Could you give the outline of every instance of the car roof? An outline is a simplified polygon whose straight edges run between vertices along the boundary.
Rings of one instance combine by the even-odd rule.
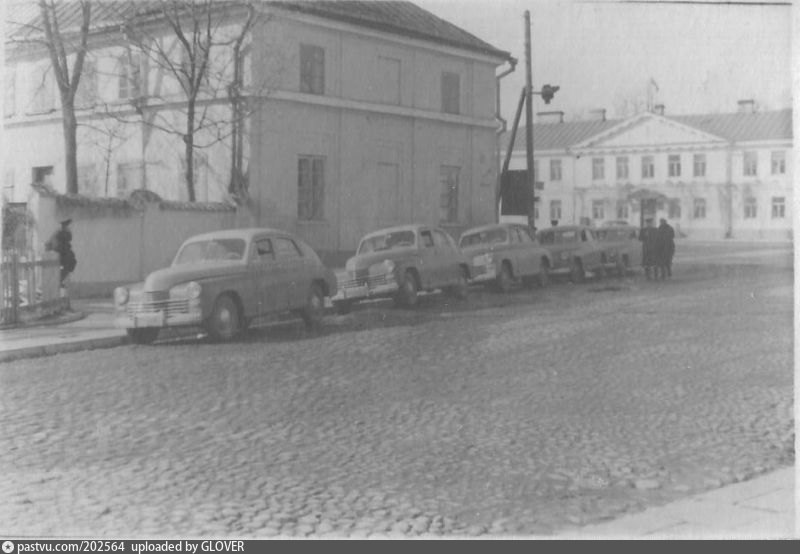
[[[502,222],[500,223],[489,224],[468,229],[462,232],[461,236],[469,234],[477,233],[491,230],[500,228],[507,229],[513,226],[518,227],[525,226],[518,223]]]
[[[208,232],[189,237],[186,241],[194,240],[198,240],[224,238],[238,238],[247,240],[256,235],[267,234],[273,234],[292,235],[289,232],[277,229],[262,227],[252,227],[250,228],[226,229]]]
[[[368,238],[375,236],[381,235],[392,232],[405,231],[417,231],[421,228],[435,228],[437,227],[423,224],[416,223],[414,224],[408,224],[395,226],[379,229],[366,234],[362,238],[362,240]]]
[[[537,233],[540,233],[548,231],[559,231],[568,230],[566,231],[585,229],[591,229],[584,225],[557,225],[559,226],[551,227],[547,228],[538,230]]]

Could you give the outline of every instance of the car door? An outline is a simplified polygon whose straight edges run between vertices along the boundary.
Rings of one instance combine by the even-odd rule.
[[[518,242],[515,247],[518,272],[519,276],[526,276],[538,274],[539,270],[539,256],[534,242],[526,228],[521,226],[514,226],[514,231],[518,238]]]
[[[272,239],[277,269],[278,283],[283,297],[279,302],[279,309],[293,309],[304,305],[308,286],[306,282],[302,252],[294,241],[289,236],[276,236]]]
[[[255,300],[258,306],[256,311],[259,316],[275,311],[278,307],[281,296],[279,283],[278,271],[271,239],[266,235],[255,238],[253,252],[251,257],[252,273],[254,278]]]
[[[419,237],[418,241],[421,266],[419,269],[420,277],[424,289],[434,288],[438,283],[440,279],[439,275],[442,266],[441,262],[437,260],[436,251],[433,235],[433,231],[429,228],[421,228],[419,231]]]
[[[592,230],[587,228],[580,228],[580,235],[581,247],[583,262],[585,268],[594,268],[601,265],[602,257],[602,247],[597,240]]]

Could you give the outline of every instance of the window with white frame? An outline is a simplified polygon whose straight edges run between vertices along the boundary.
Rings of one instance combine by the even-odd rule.
[[[673,198],[668,200],[668,218],[671,219],[677,220],[681,218],[681,204],[680,199]]]
[[[440,168],[440,222],[458,222],[458,203],[459,189],[460,167],[456,166],[442,165]]]
[[[668,177],[681,177],[681,159],[680,155],[668,155]]]
[[[773,219],[781,219],[785,218],[785,197],[772,197],[772,210],[771,214]]]
[[[562,181],[562,159],[550,159],[550,181]]]
[[[325,51],[321,46],[306,44],[300,44],[300,92],[321,95],[325,94]]]
[[[92,107],[95,103],[96,99],[97,81],[97,74],[95,61],[85,57],[81,75],[74,101],[75,105],[77,109]]]
[[[209,169],[207,155],[205,152],[195,150],[192,154],[192,162],[193,166],[192,177],[193,187],[196,201],[207,202],[209,198],[208,181],[208,177]],[[186,158],[184,152],[179,155],[179,173],[177,182],[184,183],[184,190],[187,189],[186,185]]]
[[[301,155],[298,159],[298,219],[306,221],[324,220],[325,174],[325,156]]]
[[[560,220],[562,217],[562,200],[550,200],[550,220]]]
[[[743,155],[743,176],[756,176],[758,173],[758,163],[757,152],[753,151],[746,151]]]
[[[706,218],[706,202],[705,198],[695,198],[693,204],[693,215],[694,219],[702,219]]]
[[[596,220],[600,220],[605,219],[605,202],[602,200],[592,200],[592,218]]]
[[[604,158],[592,158],[592,179],[595,180],[604,179]]]
[[[98,195],[97,178],[96,166],[93,164],[81,164],[77,166],[78,182],[78,192],[85,195],[92,196]]]
[[[744,200],[744,219],[755,219],[757,216],[757,201],[755,197],[746,197]]]
[[[117,100],[130,100],[138,97],[141,84],[140,65],[140,57],[136,54],[124,54],[117,59]]]
[[[642,174],[642,178],[654,178],[654,160],[653,156],[643,156],[641,160]]]
[[[629,175],[629,162],[627,156],[620,156],[616,158],[616,179],[621,180],[628,179]]]
[[[623,220],[627,220],[629,217],[629,203],[625,200],[618,200],[616,204],[616,213],[617,219]]]
[[[706,154],[694,154],[693,159],[693,177],[705,177],[706,173]]]
[[[782,150],[778,151],[771,151],[771,172],[773,175],[782,174],[786,174],[786,155],[785,151]]]
[[[457,73],[444,71],[441,75],[441,90],[442,112],[453,114],[460,114],[460,75]]]
[[[43,113],[55,110],[55,83],[52,69],[49,62],[37,65],[33,72],[33,79],[31,83],[32,89],[32,97],[30,105],[30,113]]]

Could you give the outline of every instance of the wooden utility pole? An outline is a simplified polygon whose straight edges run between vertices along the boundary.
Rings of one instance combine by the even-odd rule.
[[[526,140],[527,172],[529,185],[531,193],[531,203],[528,209],[528,223],[534,233],[536,231],[535,220],[535,204],[536,200],[533,151],[533,122],[532,99],[533,90],[532,81],[531,40],[531,28],[530,13],[527,9],[525,12],[525,54],[526,76]]]

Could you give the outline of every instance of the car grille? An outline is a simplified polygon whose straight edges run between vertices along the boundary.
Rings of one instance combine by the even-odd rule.
[[[472,268],[472,272],[474,276],[476,276],[484,274],[488,272],[488,270],[487,266],[483,265],[479,265],[477,266],[473,266]]]
[[[354,278],[350,278],[339,283],[339,288],[347,288],[365,286],[372,287],[387,284],[387,275],[383,274],[370,276],[365,272],[359,271]],[[352,273],[348,276],[352,277]]]
[[[186,299],[180,299],[178,300],[165,300],[129,302],[126,307],[126,313],[130,316],[149,314],[160,312],[165,312],[167,316],[174,314],[184,314],[189,313],[189,301]]]

